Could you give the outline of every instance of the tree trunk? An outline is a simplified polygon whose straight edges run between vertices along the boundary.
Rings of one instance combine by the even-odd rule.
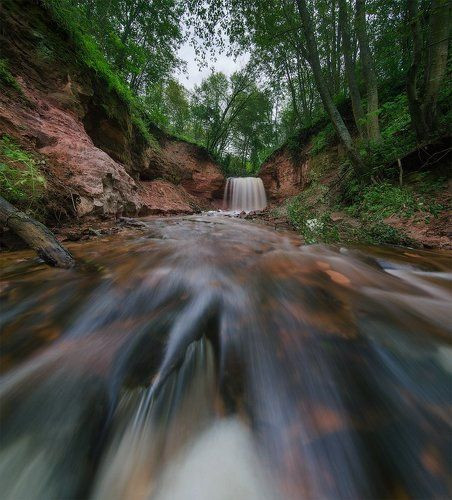
[[[435,122],[438,96],[441,84],[445,74],[447,64],[451,11],[452,8],[450,0],[433,0],[430,18],[429,29],[428,52],[428,62],[425,74],[424,97],[422,106],[424,118],[429,132],[433,127]]]
[[[0,224],[8,227],[33,249],[37,252],[38,256],[48,264],[56,267],[69,268],[74,266],[75,262],[72,256],[67,250],[62,247],[53,234],[47,227],[18,210],[1,196],[0,198]]]
[[[364,170],[364,165],[358,153],[354,148],[351,136],[331,96],[323,76],[320,61],[312,20],[307,5],[306,0],[295,0],[298,9],[302,24],[302,28],[306,39],[306,44],[308,55],[308,61],[311,67],[318,91],[321,97],[324,106],[342,143],[343,143],[356,171],[360,171]]]
[[[416,134],[418,140],[421,141],[427,136],[427,127],[422,110],[422,103],[418,93],[418,73],[422,63],[422,37],[419,19],[418,0],[407,0],[407,19],[410,26],[413,44],[413,54],[411,64],[407,74],[407,94],[412,127]]]
[[[297,98],[296,93],[290,73],[287,62],[285,62],[284,67],[286,74],[288,84],[292,99],[292,103],[293,109],[297,118],[298,124],[300,127],[302,123],[302,119],[298,108],[297,102]]]
[[[348,21],[346,0],[339,0],[339,25],[342,42],[342,49],[344,57],[345,69],[345,73],[349,89],[355,123],[358,131],[361,137],[366,137],[365,128],[365,117],[363,109],[358,85],[355,72],[355,65],[352,58],[352,51],[349,34],[350,32],[350,27]]]
[[[375,141],[381,140],[378,115],[378,94],[377,81],[373,65],[372,56],[370,50],[366,27],[366,15],[365,0],[356,0],[356,12],[355,25],[360,51],[360,56],[366,88],[367,96],[367,123],[368,139]]]

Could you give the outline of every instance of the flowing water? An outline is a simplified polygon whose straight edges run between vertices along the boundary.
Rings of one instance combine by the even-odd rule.
[[[338,247],[301,246],[297,236],[226,217],[197,216],[141,220],[123,234],[70,246],[81,266],[71,271],[47,268],[25,251],[2,255],[1,311],[2,341],[0,489],[2,499],[197,500],[361,499],[451,498],[451,391],[452,353],[450,332],[451,269],[447,254],[385,248],[346,249]]]
[[[267,204],[266,195],[263,183],[260,178],[252,177],[243,177],[239,178],[228,178],[226,183],[224,195],[225,205],[225,209],[235,211],[243,211],[247,212],[254,211],[263,210]]]

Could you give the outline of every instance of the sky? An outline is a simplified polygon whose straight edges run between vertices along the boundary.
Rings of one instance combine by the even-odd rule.
[[[188,89],[193,90],[194,86],[199,84],[203,79],[211,73],[212,68],[216,71],[221,71],[228,76],[237,70],[245,66],[249,58],[249,54],[245,54],[236,59],[225,54],[217,54],[216,58],[211,57],[209,63],[208,67],[199,68],[195,55],[195,52],[187,40],[178,51],[178,57],[187,62],[187,73],[179,73],[175,75],[178,81]]]

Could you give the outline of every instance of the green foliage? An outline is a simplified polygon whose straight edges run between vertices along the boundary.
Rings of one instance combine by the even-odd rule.
[[[387,177],[388,174],[386,170],[388,165],[403,157],[416,147],[416,140],[414,132],[410,129],[410,122],[411,122],[406,95],[401,94],[396,96],[391,100],[386,102],[382,105],[380,117],[381,133],[381,141],[376,143],[365,141],[358,142],[358,148],[363,159],[368,166],[368,171],[370,175]]]
[[[2,86],[6,86],[11,88],[19,92],[22,92],[20,87],[16,80],[10,72],[8,65],[8,62],[4,59],[0,59],[0,82]]]
[[[50,11],[53,17],[65,32],[69,34],[76,48],[76,55],[78,63],[85,71],[88,67],[105,86],[107,90],[101,93],[104,108],[109,116],[121,119],[121,113],[113,99],[109,98],[109,94],[114,95],[122,102],[131,117],[131,121],[145,140],[157,147],[157,142],[152,136],[146,123],[146,113],[142,102],[131,88],[129,84],[106,58],[94,36],[87,32],[86,21],[81,14],[80,10],[72,3],[65,0],[44,0],[45,4]],[[60,53],[59,57],[72,57],[68,54],[64,55]],[[48,56],[51,52],[49,47],[45,50]],[[61,50],[56,46],[54,50]],[[53,37],[49,36],[48,41]]]
[[[377,220],[388,217],[394,214],[402,215],[409,217],[422,206],[422,202],[417,201],[413,193],[408,189],[392,185],[387,182],[377,184],[365,187],[360,193],[360,201],[356,204],[350,206],[347,210],[350,214],[356,216],[360,215],[371,220]]]
[[[139,0],[78,0],[74,2],[70,0],[43,0],[52,9],[54,17],[72,33],[77,32],[82,35],[81,44],[86,46],[87,53],[93,53],[93,49],[100,48],[103,56],[120,80],[126,81],[134,94],[145,94],[147,87],[167,78],[180,63],[175,53],[182,39],[181,31],[179,26],[182,10],[182,4],[174,0],[155,0],[151,2]],[[94,43],[95,47],[89,46]]]
[[[363,221],[361,224],[344,219],[333,221],[331,209],[327,209],[323,206],[306,206],[304,197],[298,196],[291,199],[287,206],[287,214],[290,222],[303,238],[306,244],[324,243],[331,244],[337,243],[383,245],[414,245],[414,242],[401,231],[380,220]]]
[[[380,221],[364,225],[359,228],[352,229],[353,238],[357,243],[361,243],[373,245],[385,245],[408,246],[416,246],[415,242],[400,230]]]
[[[333,125],[330,122],[326,127],[313,137],[312,142],[312,146],[310,151],[310,155],[314,156],[320,153],[326,148],[331,145],[336,135]]]
[[[298,231],[302,236],[306,244],[322,243],[335,243],[340,241],[340,236],[337,225],[330,219],[330,214],[326,212],[320,213],[303,205],[302,201],[299,197],[295,197],[288,203],[287,210],[288,217],[291,223]]]
[[[37,161],[31,154],[24,150],[8,136],[4,135],[0,140],[0,195],[12,203],[17,203],[22,207],[30,208],[38,202],[43,195],[46,183],[45,179],[40,170]]]
[[[380,220],[395,214],[407,218],[411,217],[417,212],[426,212],[436,217],[445,207],[423,195],[425,193],[440,190],[440,180],[433,186],[424,187],[424,190],[414,192],[410,187],[401,187],[393,185],[388,182],[383,182],[375,185],[365,186],[359,194],[359,198],[357,202],[346,208],[347,213],[365,220],[373,221]]]

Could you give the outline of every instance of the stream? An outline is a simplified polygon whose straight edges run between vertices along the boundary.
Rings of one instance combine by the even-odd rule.
[[[452,355],[450,318],[452,269],[449,253],[380,247],[303,246],[296,234],[280,232],[232,217],[202,215],[182,217],[137,219],[122,233],[68,246],[81,264],[71,271],[46,267],[28,251],[1,254],[1,414],[0,489],[2,500],[94,499],[99,500],[275,500],[284,499],[451,498],[451,451]]]

